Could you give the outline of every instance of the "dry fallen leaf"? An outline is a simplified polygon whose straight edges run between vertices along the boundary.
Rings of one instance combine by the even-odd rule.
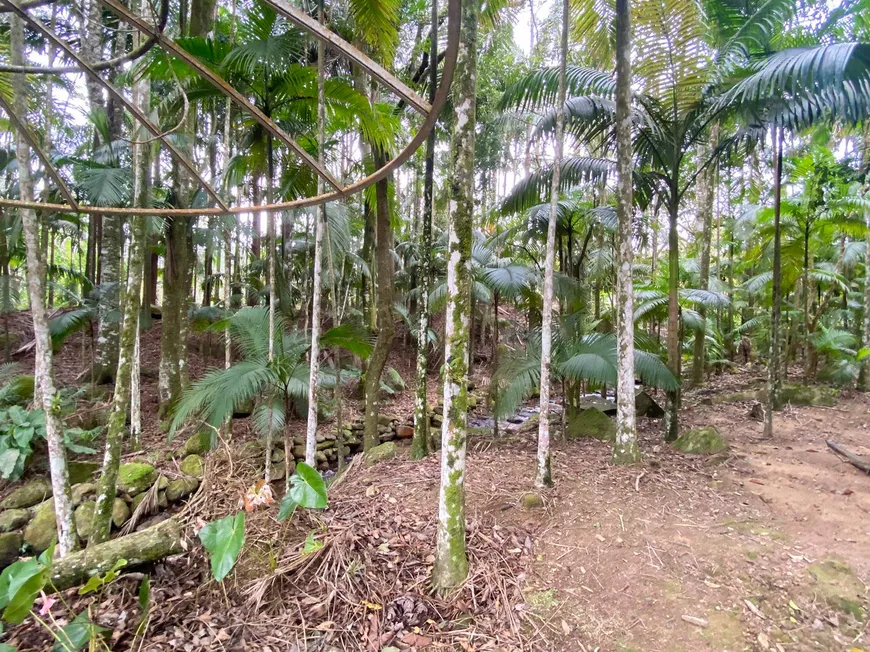
[[[572,630],[571,629],[570,625],[563,619],[561,621],[561,627],[565,636],[569,636]]]

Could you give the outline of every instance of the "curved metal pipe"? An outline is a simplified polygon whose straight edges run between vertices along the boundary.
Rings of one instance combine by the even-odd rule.
[[[385,178],[409,159],[424,142],[435,125],[448,98],[456,64],[460,39],[460,28],[461,0],[448,0],[448,38],[440,84],[430,111],[414,138],[398,155],[374,173],[344,188],[316,196],[303,198],[287,202],[256,206],[237,206],[226,208],[216,207],[189,209],[126,208],[79,205],[77,212],[69,205],[0,199],[0,206],[32,208],[44,211],[71,212],[90,214],[113,215],[193,216],[232,215],[256,212],[273,212],[314,206],[353,195]]]
[[[169,0],[161,0],[160,12],[156,29],[157,35],[151,35],[136,48],[125,54],[115,58],[93,64],[91,68],[96,71],[101,71],[114,68],[125,63],[139,59],[152,49],[159,39],[159,34],[162,34],[168,21],[169,7]],[[19,73],[44,75],[55,74],[86,73],[87,71],[78,66],[53,67],[21,66],[2,64],[0,68],[0,73]],[[35,5],[31,3],[21,3],[21,7],[25,9],[29,6],[40,6],[41,2]],[[4,12],[11,11],[3,5],[0,9]],[[57,0],[49,0],[46,4]]]

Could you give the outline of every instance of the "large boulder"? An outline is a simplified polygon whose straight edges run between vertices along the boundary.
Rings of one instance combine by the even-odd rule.
[[[147,490],[157,480],[158,474],[155,468],[150,464],[138,462],[131,462],[120,465],[117,484],[118,492],[132,496]]]
[[[383,461],[389,460],[396,457],[396,445],[394,442],[390,441],[371,448],[366,454],[366,461],[369,465],[373,465]]]
[[[0,503],[0,508],[5,509],[10,509],[29,508],[42,502],[52,496],[52,486],[48,480],[41,478],[37,478],[16,489]]]
[[[23,538],[25,543],[29,545],[35,552],[40,553],[48,548],[57,537],[57,527],[54,508],[54,501],[53,498],[44,502],[36,508],[34,516],[25,530]]]
[[[0,569],[4,569],[16,561],[19,555],[23,540],[21,533],[18,532],[0,533]]]
[[[26,509],[10,509],[0,513],[0,533],[10,532],[18,529],[27,524],[30,519],[30,512]]]
[[[801,406],[821,406],[832,407],[836,405],[836,399],[838,395],[838,390],[830,387],[819,385],[785,385],[780,392],[779,401],[781,405],[789,404]]]
[[[569,416],[567,422],[567,437],[572,438],[594,438],[603,441],[614,441],[616,433],[616,426],[612,419],[596,407],[591,407]]]
[[[720,453],[727,448],[727,443],[716,428],[712,426],[707,426],[689,430],[682,433],[673,443],[674,448],[688,454],[703,455],[708,455]]]
[[[195,455],[189,455],[185,457],[180,466],[181,472],[187,475],[201,478],[203,474],[203,460],[201,456],[193,454]]]
[[[88,482],[93,479],[94,474],[100,469],[100,464],[95,462],[81,461],[70,461],[68,464],[69,478],[70,484],[73,485]]]

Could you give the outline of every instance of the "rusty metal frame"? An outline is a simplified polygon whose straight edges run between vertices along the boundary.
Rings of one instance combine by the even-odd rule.
[[[341,184],[289,135],[245,97],[214,72],[163,34],[159,34],[146,22],[133,14],[116,0],[98,0],[103,4],[117,14],[121,19],[145,33],[157,37],[160,44],[172,54],[183,61],[211,83],[219,90],[245,109],[264,127],[277,138],[290,148],[310,167],[333,187],[337,190],[341,188]]]
[[[421,114],[426,115],[431,109],[429,103],[417,93],[365,54],[324,26],[304,12],[294,7],[286,0],[263,0],[296,25],[341,53],[365,70],[373,77],[391,90]]]
[[[108,93],[136,118],[153,136],[157,138],[200,184],[222,210],[228,208],[218,193],[198,172],[192,163],[148,118],[144,113],[124,97],[122,93],[90,67],[72,48],[68,43],[59,37],[39,20],[16,5],[15,0],[0,0],[5,4],[12,7],[17,14],[21,16],[24,21],[34,29],[40,32],[83,68],[85,72],[106,89]],[[84,208],[80,205],[78,211]]]
[[[57,185],[60,192],[73,209],[77,211],[80,208],[78,204],[63,178],[60,176],[59,172],[51,162],[48,154],[44,151],[28,128],[25,122],[16,115],[11,105],[0,95],[0,107],[7,115],[9,119],[34,151],[49,175]]]
[[[436,124],[448,98],[454,74],[460,41],[460,28],[461,0],[447,0],[447,41],[440,84],[430,107],[418,131],[406,147],[385,165],[366,177],[344,187],[333,184],[334,191],[290,201],[256,206],[225,206],[221,201],[217,207],[183,209],[149,208],[131,208],[56,204],[58,203],[28,202],[0,198],[0,206],[30,208],[46,211],[123,216],[127,215],[182,216],[205,216],[264,212],[268,213],[314,206],[333,201],[355,194],[385,178],[408,160],[424,142]],[[232,98],[247,108],[250,103],[223,80],[161,33],[158,37],[159,44],[183,60]],[[132,14],[116,0],[99,0],[128,22],[151,36],[155,34],[154,28]],[[28,15],[21,5],[14,4],[14,0],[0,0],[0,14],[7,5],[30,24],[37,23],[43,34],[50,31]],[[100,83],[112,92],[118,93],[89,67],[85,71],[99,79]],[[69,46],[61,41],[60,45],[67,52]],[[71,52],[72,57],[80,63],[81,58]],[[126,100],[119,95],[120,100],[127,105]],[[40,2],[29,5],[38,6],[44,3]]]

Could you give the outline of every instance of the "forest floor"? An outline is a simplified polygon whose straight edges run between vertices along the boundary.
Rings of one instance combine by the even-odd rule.
[[[683,455],[661,442],[661,421],[639,419],[643,466],[624,468],[611,466],[609,444],[595,440],[555,441],[553,456],[554,489],[545,492],[543,508],[524,509],[522,496],[532,486],[536,429],[494,438],[478,433],[470,436],[467,479],[472,579],[457,597],[430,596],[425,583],[431,568],[439,476],[437,455],[415,463],[404,454],[368,470],[356,464],[346,483],[330,493],[330,507],[323,517],[294,517],[294,525],[278,524],[272,509],[249,514],[247,543],[235,573],[220,587],[209,580],[207,563],[192,534],[197,525],[235,511],[245,488],[257,479],[257,469],[232,452],[253,435],[240,423],[226,454],[215,453],[209,467],[214,481],[190,506],[190,551],[152,569],[152,609],[145,640],[132,638],[130,623],[140,577],[116,582],[93,607],[98,622],[114,628],[113,649],[172,650],[372,650],[391,649],[687,651],[718,650],[870,650],[865,579],[870,581],[870,478],[825,447],[829,437],[856,453],[870,455],[870,395],[843,391],[834,407],[787,407],[776,415],[775,437],[763,440],[761,423],[750,419],[748,402],[720,402],[719,398],[762,382],[763,370],[745,368],[713,378],[703,390],[685,392],[681,427],[716,425],[729,444],[728,453],[710,458]],[[145,450],[170,451],[156,419],[157,327],[143,341]],[[58,358],[59,385],[72,384],[90,358],[78,342],[71,341]],[[190,374],[194,378],[219,361],[200,357],[196,340],[191,345]],[[412,406],[410,391],[386,403],[385,411],[404,414]],[[390,363],[409,381],[412,356],[396,351]],[[312,531],[323,545],[313,556],[299,551]],[[438,395],[434,376],[429,393]]]

